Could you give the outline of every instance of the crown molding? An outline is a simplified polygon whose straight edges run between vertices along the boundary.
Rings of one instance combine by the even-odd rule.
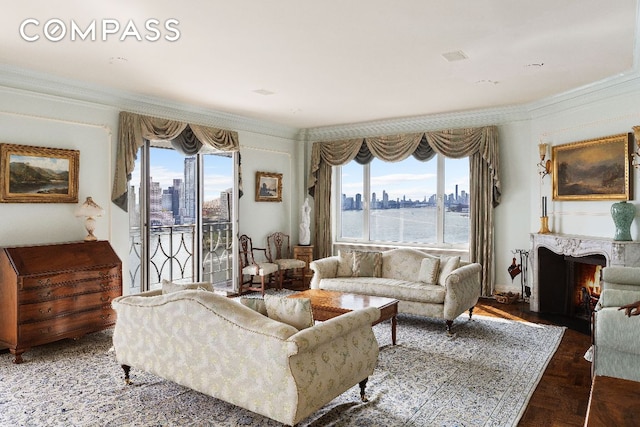
[[[640,75],[634,66],[633,70],[568,91],[526,104],[476,110],[380,120],[342,125],[301,129],[289,127],[266,121],[194,106],[149,96],[139,95],[43,74],[6,65],[0,64],[0,86],[22,91],[31,92],[41,96],[47,95],[59,98],[148,115],[173,119],[239,131],[244,131],[302,142],[328,141],[364,137],[374,135],[389,135],[401,133],[411,133],[445,129],[497,125],[540,118],[610,98],[640,91]]]
[[[304,131],[304,139],[308,141],[326,141],[365,137],[373,135],[389,135],[403,133],[415,133],[436,130],[469,127],[477,127],[500,124],[528,119],[529,116],[525,109],[519,106],[505,107],[459,112],[437,114],[357,123],[336,126],[312,128]]]
[[[640,91],[640,74],[634,70],[605,79],[559,94],[526,104],[462,112],[456,112],[395,119],[356,123],[336,126],[312,128],[304,130],[302,138],[307,141],[326,141],[364,137],[374,135],[385,135],[420,132],[453,128],[474,127],[503,124],[539,118],[610,98],[627,95],[632,92]]]
[[[269,122],[204,108],[150,96],[134,94],[101,86],[53,76],[0,63],[0,85],[12,89],[57,97],[153,116],[167,118],[238,131],[243,131],[296,140],[301,130]]]

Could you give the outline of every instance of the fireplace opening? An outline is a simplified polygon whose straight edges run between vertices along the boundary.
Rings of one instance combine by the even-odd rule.
[[[602,267],[606,266],[606,257],[598,254],[576,257],[557,254],[546,248],[540,246],[538,253],[539,307],[540,313],[559,315],[575,321],[583,321],[587,326],[596,303],[600,295],[600,272]]]

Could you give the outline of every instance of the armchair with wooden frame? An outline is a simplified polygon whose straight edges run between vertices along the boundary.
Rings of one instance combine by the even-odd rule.
[[[277,265],[278,265],[278,275],[279,287],[282,288],[284,282],[292,283],[295,279],[291,273],[296,269],[302,269],[306,267],[306,261],[295,259],[292,254],[290,244],[290,236],[282,232],[275,232],[267,236],[267,257],[269,261]]]
[[[240,294],[249,291],[255,291],[260,292],[264,295],[266,287],[265,279],[270,283],[273,274],[278,274],[279,268],[277,264],[269,262],[266,248],[259,248],[253,247],[251,238],[244,234],[239,237],[240,273],[241,271],[240,290]],[[265,261],[256,260],[255,252],[262,252],[262,257]],[[260,283],[254,282],[255,275],[260,277]],[[245,280],[244,276],[249,276],[249,279]]]

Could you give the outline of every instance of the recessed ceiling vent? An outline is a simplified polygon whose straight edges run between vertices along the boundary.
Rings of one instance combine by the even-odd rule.
[[[263,89],[258,89],[253,91],[255,93],[266,96],[271,95],[272,95],[276,92],[269,91],[271,90]]]
[[[468,57],[463,51],[459,50],[460,51],[456,51],[444,53],[441,55],[449,62],[450,62],[468,59]]]

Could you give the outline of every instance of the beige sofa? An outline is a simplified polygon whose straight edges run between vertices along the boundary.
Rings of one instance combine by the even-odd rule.
[[[376,366],[379,349],[371,325],[381,315],[376,308],[355,311],[299,331],[290,325],[271,319],[235,301],[204,290],[185,290],[167,294],[155,291],[117,298],[111,303],[118,315],[113,337],[116,358],[125,370],[125,380],[129,381],[129,367],[142,370],[289,425],[293,425],[304,419],[345,391],[359,383],[363,394],[366,380]]]
[[[592,371],[593,375],[601,375],[626,379],[640,381],[640,316],[627,317],[624,310],[618,310],[621,306],[640,301],[640,267],[622,267],[617,266],[602,268],[601,284],[602,292],[594,313],[593,326],[593,360]]]
[[[375,252],[364,252],[354,251],[352,260],[343,252],[339,255],[313,261],[310,266],[314,273],[310,287],[314,288],[393,298],[399,300],[398,308],[399,312],[413,314],[446,320],[447,330],[450,334],[454,319],[467,310],[471,319],[473,309],[479,298],[481,290],[481,264],[462,261],[457,257],[434,257],[418,250],[407,248],[398,248],[379,253],[379,260],[373,259]],[[434,265],[434,259],[438,259],[436,268]],[[350,272],[348,267],[351,262],[352,267]],[[360,254],[362,259],[356,259]]]

